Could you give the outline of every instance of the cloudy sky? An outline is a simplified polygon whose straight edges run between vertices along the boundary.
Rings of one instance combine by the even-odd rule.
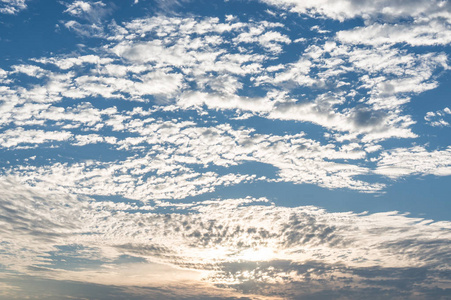
[[[86,1],[0,0],[0,299],[248,299],[451,299],[451,62],[451,2],[444,0],[159,0]]]

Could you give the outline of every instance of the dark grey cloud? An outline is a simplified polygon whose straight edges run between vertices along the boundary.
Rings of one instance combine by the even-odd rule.
[[[383,111],[379,110],[375,110],[370,108],[367,108],[357,107],[353,113],[354,121],[357,127],[375,127],[379,126],[383,124],[386,117],[387,117],[387,113]]]

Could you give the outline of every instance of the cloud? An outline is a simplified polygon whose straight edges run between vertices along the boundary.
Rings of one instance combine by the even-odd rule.
[[[262,2],[295,12],[309,15],[313,17],[320,15],[325,17],[342,21],[354,18],[364,18],[365,26],[357,27],[337,32],[336,37],[342,43],[378,46],[384,45],[405,44],[412,46],[423,46],[448,45],[451,41],[451,6],[448,1],[430,1],[426,2],[417,0],[403,1],[359,1],[349,0],[331,1],[327,0],[319,1],[273,0],[263,0]]]
[[[121,161],[104,162],[92,160],[86,163],[64,164],[59,163],[37,167],[17,168],[6,169],[4,173],[13,174],[25,182],[71,191],[77,190],[89,194],[114,195],[119,194],[135,199],[145,201],[154,199],[181,198],[213,191],[216,186],[231,185],[259,180],[271,180],[293,182],[298,184],[307,183],[315,184],[328,188],[348,188],[368,192],[376,192],[384,187],[380,184],[373,184],[353,178],[359,175],[370,174],[370,169],[336,161],[341,159],[358,160],[365,158],[366,153],[358,143],[344,145],[340,148],[330,145],[325,145],[310,139],[305,138],[303,133],[295,135],[268,135],[253,133],[253,130],[236,130],[226,124],[204,127],[192,122],[161,121],[150,118],[139,121],[138,117],[115,120],[112,113],[109,120],[99,122],[100,126],[91,119],[93,128],[111,126],[114,131],[125,131],[138,136],[119,139],[114,136],[101,136],[97,134],[74,135],[74,145],[81,146],[91,143],[108,143],[120,150],[124,149],[142,152],[142,149],[154,149],[149,153],[137,154]],[[233,166],[244,165],[249,162],[256,162],[276,167],[278,171],[274,179],[263,176],[250,170],[246,171],[247,175],[236,173],[221,176],[216,172],[210,171],[210,167],[217,166],[227,168]],[[81,119],[77,116],[74,120],[78,122]],[[89,105],[85,109],[92,110]]]
[[[115,137],[111,137],[103,136],[96,134],[88,134],[86,135],[78,135],[75,137],[77,141],[74,145],[77,146],[84,146],[89,144],[102,143],[116,144],[117,140]]]
[[[237,110],[260,112],[268,112],[272,110],[274,105],[269,99],[261,98],[253,98],[245,97],[216,94],[212,94],[197,92],[187,92],[178,99],[178,104],[183,108],[202,108],[205,104],[209,109],[232,110],[239,109]]]
[[[427,298],[444,297],[449,291],[449,286],[433,288],[430,284],[440,273],[424,268],[350,268],[340,264],[326,265],[313,261],[300,264],[296,264],[289,261],[280,260],[257,263],[238,263],[225,265],[223,275],[219,280],[228,280],[236,282],[229,285],[244,293],[250,293],[261,290],[265,296],[317,299],[358,298],[378,299],[382,295],[389,298],[404,297],[409,298],[421,295]],[[223,283],[218,283],[218,286],[227,286]],[[281,285],[284,280],[288,282]]]
[[[144,202],[162,199],[180,199],[206,193],[213,192],[217,186],[226,186],[255,181],[256,176],[230,173],[225,175],[220,175],[214,172],[210,171],[200,173],[179,163],[166,163],[161,157],[153,160],[149,157],[131,157],[124,161],[107,163],[93,161],[71,164],[61,163],[40,167],[29,166],[22,171],[12,169],[6,172],[17,176],[23,182],[41,187],[45,189],[56,190],[64,192],[75,192],[86,195],[119,195]],[[84,140],[80,140],[75,146],[81,146]]]
[[[308,47],[298,60],[285,66],[275,65],[263,66],[277,54],[262,43],[282,45],[290,42],[287,36],[278,31],[282,24],[265,22],[244,23],[233,20],[221,22],[216,18],[206,18],[152,17],[113,26],[116,34],[107,38],[118,41],[108,45],[109,55],[103,57],[92,55],[77,57],[34,59],[37,63],[54,64],[65,71],[65,75],[44,70],[35,66],[14,66],[16,72],[27,72],[28,75],[45,79],[47,84],[21,91],[18,96],[24,98],[32,97],[41,101],[60,101],[62,96],[77,99],[93,96],[100,96],[104,98],[144,101],[155,99],[161,103],[175,103],[182,108],[233,110],[250,111],[267,118],[311,122],[330,130],[344,132],[336,137],[364,135],[363,139],[367,141],[391,138],[411,138],[417,136],[408,128],[414,123],[408,115],[403,115],[402,106],[407,103],[412,95],[435,88],[437,83],[433,75],[435,70],[447,67],[447,57],[439,52],[419,55],[388,48],[362,48],[345,44],[339,45],[331,41]],[[291,91],[298,87],[308,87],[317,95],[312,100]],[[257,97],[241,96],[240,91],[246,88],[257,89],[264,96]],[[82,65],[90,68],[90,74],[78,74],[76,67]],[[256,43],[266,51],[262,54],[252,53]],[[224,33],[233,34],[232,45],[223,37]],[[356,97],[367,105],[359,104],[353,108]],[[372,122],[362,122],[366,114]],[[247,82],[247,76],[251,76],[251,87]],[[357,73],[358,77],[354,80],[345,78],[353,78]],[[346,109],[340,109],[344,104],[348,105]],[[369,99],[361,98],[369,94]],[[148,37],[156,37],[147,41]]]
[[[435,112],[427,112],[424,118],[424,119],[428,125],[435,127],[446,127],[450,126],[449,122],[444,119],[449,115],[451,115],[451,110],[447,107],[446,106],[443,110],[439,110]]]
[[[445,148],[447,149],[428,151],[425,147],[419,146],[408,148],[398,148],[388,151],[383,152],[378,159],[375,173],[387,176],[392,178],[396,178],[415,174],[416,175],[426,175],[447,176],[451,175],[451,147]]]
[[[107,6],[106,4],[101,1],[75,1],[67,5],[65,12],[71,15],[79,18],[84,19],[93,23],[96,23],[100,21],[107,15],[111,13],[112,7],[111,5]]]
[[[408,115],[403,115],[402,106],[410,101],[411,96],[436,87],[437,83],[433,74],[436,69],[447,69],[447,57],[441,53],[421,55],[415,55],[406,52],[388,48],[362,48],[328,41],[322,46],[313,45],[308,48],[297,62],[286,65],[272,74],[263,75],[257,78],[257,82],[281,87],[288,91],[272,101],[273,109],[266,115],[270,118],[286,120],[296,120],[313,123],[329,129],[344,132],[336,137],[345,136],[347,131],[350,136],[362,135],[363,141],[368,141],[395,137],[402,138],[416,137],[409,127],[414,123]],[[293,90],[297,87],[302,88],[310,88],[314,93],[314,99],[310,99],[302,95],[290,94],[289,90]],[[348,80],[356,77],[356,80]]]
[[[0,3],[0,13],[5,14],[9,14],[14,15],[27,8],[26,1],[27,0],[1,0]]]
[[[444,22],[440,19],[426,23],[412,24],[373,24],[368,26],[355,28],[350,30],[337,32],[337,37],[341,42],[352,44],[363,44],[375,46],[379,46],[385,44],[391,44],[404,43],[413,46],[422,46],[445,45],[451,43],[451,27],[450,23]]]
[[[70,3],[66,3],[67,8],[64,12],[79,20],[71,20],[62,22],[66,28],[73,31],[79,35],[89,37],[105,37],[104,22],[107,16],[111,15],[116,6],[112,3],[105,4],[101,1],[83,1],[77,0]]]
[[[24,128],[18,127],[19,128],[9,129],[4,132],[0,134],[0,146],[6,148],[16,147],[17,146],[23,144],[27,145],[31,147],[35,146],[38,144],[47,143],[51,141],[59,141],[57,142],[65,141],[71,138],[72,134],[66,131],[59,132],[57,131],[30,130],[25,130]]]
[[[449,275],[450,239],[450,223],[414,218],[394,212],[371,214],[358,214],[350,212],[331,213],[313,206],[291,207],[276,206],[264,198],[220,199],[184,204],[185,213],[179,213],[176,204],[173,212],[161,213],[143,210],[138,213],[126,203],[103,205],[103,201],[46,191],[39,187],[26,187],[9,177],[0,180],[1,197],[1,256],[7,258],[5,268],[31,276],[105,284],[111,282],[124,286],[156,286],[155,275],[159,274],[174,283],[174,287],[184,283],[186,279],[205,284],[203,288],[215,286],[218,292],[223,288],[242,296],[257,294],[261,296],[292,297],[323,295],[328,292],[337,295],[366,295],[376,298],[375,290],[384,289],[388,296],[409,297],[414,294],[445,293],[450,287]],[[76,258],[80,262],[86,260],[91,262],[81,269],[63,268],[61,264]],[[138,264],[120,260],[126,258],[142,261]],[[149,275],[135,277],[143,272]]]
[[[72,68],[75,66],[79,66],[92,64],[101,65],[107,65],[114,62],[114,59],[105,57],[101,57],[96,55],[83,55],[75,57],[44,57],[37,59],[31,59],[31,61],[37,62],[43,64],[52,64],[63,70],[67,70]],[[31,66],[29,64],[26,69],[29,70]]]
[[[1,75],[6,84],[1,89],[0,125],[4,130],[3,147],[11,150],[42,145],[56,147],[64,144],[80,147],[96,144],[107,153],[116,153],[122,158],[115,161],[104,161],[101,154],[93,154],[91,162],[52,162],[45,165],[6,169],[1,173],[17,175],[23,182],[45,183],[44,176],[55,179],[53,186],[59,186],[58,173],[69,179],[57,188],[73,192],[79,185],[84,194],[129,195],[134,199],[176,199],[215,191],[217,187],[262,180],[300,184],[315,184],[325,188],[345,188],[366,192],[380,192],[386,185],[368,180],[366,176],[374,173],[369,159],[373,152],[382,150],[379,141],[395,138],[418,138],[411,126],[416,123],[405,107],[415,95],[436,88],[438,84],[437,73],[448,69],[446,54],[438,52],[420,53],[387,45],[380,47],[370,44],[362,46],[333,35],[317,40],[311,40],[284,64],[279,60],[292,45],[289,31],[282,23],[257,20],[242,21],[233,17],[170,17],[161,15],[115,24],[94,23],[102,29],[104,47],[91,49],[86,55],[66,55],[36,58],[3,71]],[[309,123],[322,132],[326,139],[306,137],[310,132],[289,134],[275,133],[259,134],[250,119],[288,124]],[[73,17],[83,16],[102,3],[77,1],[69,4],[67,13]],[[254,174],[253,170],[235,171],[246,168],[246,163],[257,163],[275,167],[275,175]],[[216,117],[221,115],[227,118],[229,114],[245,116],[228,120],[218,127]]]
[[[446,18],[449,18],[451,14],[451,5],[446,1],[440,1],[436,0],[425,2],[420,0],[394,1],[385,0],[377,1],[342,0],[336,1],[330,0],[310,1],[288,0],[262,0],[262,2],[279,7],[283,9],[287,9],[293,12],[313,15],[317,14],[342,21],[349,18],[362,17],[368,19],[374,18],[381,16],[388,19],[393,18],[399,18],[411,16],[417,18],[426,17],[434,17],[438,16]]]
[[[414,139],[420,137],[410,103],[417,95],[439,87],[441,74],[449,70],[448,55],[442,47],[449,44],[450,7],[447,1],[328,1],[264,0],[276,11],[250,15],[209,17],[184,12],[114,22],[110,17],[115,7],[100,1],[67,1],[63,24],[87,42],[81,53],[61,54],[22,60],[0,69],[0,147],[6,158],[0,172],[0,224],[1,298],[32,294],[34,284],[43,299],[50,293],[40,286],[70,286],[81,292],[73,297],[86,297],[83,289],[98,289],[98,297],[149,298],[333,299],[348,298],[437,298],[450,293],[450,222],[436,222],[395,212],[368,213],[330,212],[315,206],[283,207],[266,198],[245,197],[247,188],[264,182],[281,189],[288,184],[310,184],[329,189],[344,189],[366,193],[382,193],[387,185],[401,177],[417,175],[451,176],[451,148],[444,146],[431,149],[425,146],[395,147],[392,139]],[[426,113],[425,121],[432,126],[448,126],[449,108]],[[184,1],[160,1],[155,4],[170,10]],[[211,199],[212,192],[224,192],[244,197]],[[64,292],[56,291],[56,297],[65,298]]]

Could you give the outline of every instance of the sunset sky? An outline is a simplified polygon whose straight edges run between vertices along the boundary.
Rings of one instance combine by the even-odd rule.
[[[447,0],[145,0],[88,1],[0,0],[0,299],[262,299],[451,299],[451,3]]]

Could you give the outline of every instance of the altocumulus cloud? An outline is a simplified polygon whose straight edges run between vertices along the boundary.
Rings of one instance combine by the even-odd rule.
[[[10,72],[4,71],[5,82],[2,126],[18,126],[2,133],[2,146],[8,148],[31,148],[51,142],[66,141],[76,146],[98,143],[121,145],[120,149],[148,149],[151,145],[155,150],[139,156],[155,159],[159,155],[182,162],[180,167],[192,174],[199,174],[186,163],[230,165],[226,161],[234,160],[233,164],[251,160],[273,165],[281,170],[279,179],[300,183],[311,183],[330,188],[349,188],[369,192],[381,190],[384,184],[355,180],[354,176],[372,174],[369,169],[361,165],[324,160],[346,159],[359,160],[367,158],[363,149],[377,149],[375,143],[391,138],[413,138],[418,136],[409,128],[414,122],[410,116],[403,113],[402,106],[410,101],[409,97],[436,87],[435,69],[447,69],[446,56],[442,53],[415,54],[392,49],[360,48],[331,41],[307,47],[299,60],[284,66],[271,65],[283,45],[291,44],[290,38],[280,32],[282,24],[263,21],[244,23],[231,17],[222,22],[216,18],[153,17],[109,26],[104,36],[109,42],[95,54],[75,57],[56,57],[33,59],[37,65],[13,65]],[[245,113],[271,120],[310,122],[324,128],[332,143],[309,147],[305,144],[293,148],[292,136],[281,136],[277,147],[271,147],[277,136],[248,134],[249,139],[241,144],[240,136],[253,129],[213,130],[214,135],[204,141],[208,146],[216,142],[218,149],[200,146],[191,152],[191,140],[202,128],[180,131],[179,138],[168,129],[159,131],[153,123],[162,121],[153,117],[161,112],[175,116],[195,111],[200,121],[188,123],[172,119],[163,126],[198,126],[207,112],[218,111]],[[89,101],[90,97],[141,102],[146,103],[153,98],[159,105],[147,111],[139,105],[132,110],[118,110],[116,106],[101,109],[96,107]],[[297,94],[285,89],[291,87],[295,90],[303,86],[314,89],[313,98],[302,101],[296,101]],[[259,98],[240,95],[244,88],[250,88],[248,80],[263,94]],[[39,84],[20,86],[23,75],[40,80]],[[79,3],[68,11],[72,15],[82,14],[87,9]],[[156,146],[162,141],[167,144],[169,134],[177,149]],[[60,107],[67,99],[81,100],[80,104]],[[87,131],[96,132],[111,132],[105,137],[83,133]],[[61,133],[43,130],[50,126],[60,128]],[[68,164],[58,164],[37,169],[63,167]],[[330,155],[334,142],[339,153]],[[363,95],[356,90],[361,90],[369,96],[354,102]],[[206,169],[209,178],[218,176]],[[218,156],[221,149],[229,153]],[[236,149],[231,152],[224,143]],[[345,153],[338,149],[354,149]],[[249,142],[257,143],[254,147],[249,147]],[[279,161],[272,161],[274,157],[280,157]]]
[[[76,0],[58,3],[55,36],[64,34],[74,45],[31,54],[25,46],[18,58],[10,55],[0,66],[0,283],[0,297],[19,299],[39,294],[41,298],[146,299],[153,298],[184,299],[381,299],[446,299],[451,293],[451,222],[415,217],[395,211],[356,214],[354,207],[334,213],[309,200],[310,192],[293,197],[288,190],[348,193],[349,197],[384,196],[402,180],[434,180],[451,175],[451,149],[447,141],[450,111],[446,104],[432,102],[444,92],[449,69],[449,44],[451,40],[451,6],[449,1],[260,0],[202,3],[207,9],[201,11],[197,1],[114,2]],[[21,15],[39,16],[39,6],[23,0],[0,0],[0,11],[8,26],[22,21]],[[280,189],[280,198],[271,198],[268,189]],[[0,39],[8,52],[9,42]]]
[[[381,288],[388,297],[401,297],[443,295],[449,292],[450,253],[451,223],[414,218],[394,212],[371,214],[331,213],[313,206],[287,208],[276,206],[265,198],[222,199],[194,202],[180,207],[173,205],[179,212],[161,214],[153,211],[159,207],[144,206],[134,203],[120,203],[97,201],[23,186],[11,179],[3,179],[1,183],[2,260],[9,271],[30,276],[66,280],[81,280],[97,284],[111,283],[116,285],[157,286],[172,280],[175,291],[179,288],[175,279],[179,279],[182,285],[192,280],[198,282],[200,295],[209,287],[227,288],[233,297],[237,292],[268,297],[337,297],[346,295],[376,297],[372,291]],[[132,279],[142,273],[149,277]],[[127,275],[127,280],[120,279],[118,274]]]

